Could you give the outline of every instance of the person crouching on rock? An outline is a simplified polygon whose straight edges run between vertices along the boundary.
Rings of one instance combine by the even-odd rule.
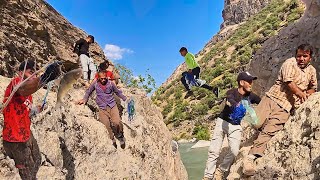
[[[96,82],[90,85],[85,94],[84,98],[77,103],[80,105],[85,104],[94,90],[96,91],[96,102],[99,107],[99,118],[100,122],[106,126],[109,136],[113,143],[113,146],[117,148],[117,145],[114,136],[120,141],[120,145],[123,150],[125,147],[125,139],[123,131],[123,125],[120,117],[118,108],[117,108],[115,99],[113,96],[113,92],[124,101],[128,99],[122,93],[122,91],[117,88],[115,84],[108,79],[105,72],[102,71],[98,73],[98,78]]]
[[[183,56],[185,58],[185,62],[187,66],[188,70],[187,72],[183,72],[182,75],[181,81],[187,91],[188,91],[185,97],[186,98],[187,98],[193,94],[188,84],[187,85],[186,77],[184,76],[189,75],[191,75],[192,79],[196,80],[200,78],[200,67],[196,61],[194,55],[188,52],[187,48],[186,47],[182,47],[179,51],[182,57]],[[218,87],[214,88],[206,84],[201,85],[201,87],[212,91],[218,98]],[[189,77],[191,76],[187,76]]]
[[[255,175],[255,159],[262,157],[267,144],[276,133],[282,130],[290,115],[290,111],[297,107],[302,103],[306,101],[308,97],[316,91],[317,87],[317,83],[316,70],[310,63],[312,59],[313,47],[308,44],[301,44],[296,50],[295,56],[286,60],[282,65],[279,72],[278,77],[275,83],[262,99],[261,103],[256,107],[256,113],[260,123],[254,127],[260,131],[258,137],[254,142],[253,146],[246,157],[243,162],[243,173],[246,175]]]
[[[18,168],[20,176],[22,180],[35,180],[36,176],[41,164],[41,156],[37,142],[30,129],[31,122],[30,117],[42,111],[44,109],[40,106],[33,106],[32,97],[31,95],[46,84],[46,83],[55,79],[60,75],[60,66],[58,63],[54,63],[48,66],[44,74],[40,76],[33,75],[35,72],[35,61],[25,61],[20,64],[19,69],[18,76],[12,79],[10,83],[6,88],[3,103],[9,102],[3,110],[4,119],[4,123],[2,135],[3,139],[3,145],[6,155],[13,159],[17,168]],[[11,98],[9,98],[14,88],[18,86],[25,79],[31,76],[31,78],[21,85]]]
[[[252,81],[258,79],[247,72],[243,72],[238,75],[237,79],[238,83],[238,87],[227,91],[227,96],[225,102],[225,106],[220,115],[216,120],[216,124],[213,136],[210,145],[208,154],[208,158],[205,171],[203,180],[212,180],[214,175],[215,180],[222,180],[225,172],[229,170],[231,165],[233,162],[239,151],[242,133],[242,129],[240,125],[241,121],[246,114],[246,110],[243,104],[242,105],[242,100],[246,100],[250,103],[259,104],[261,98],[255,94],[251,92]],[[216,165],[223,142],[225,135],[227,135],[230,151],[225,157],[222,163],[217,169]]]

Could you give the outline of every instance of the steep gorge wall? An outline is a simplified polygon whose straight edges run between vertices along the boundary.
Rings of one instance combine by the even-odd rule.
[[[36,178],[45,180],[50,179],[121,179],[134,180],[138,179],[147,180],[151,179],[182,180],[187,180],[187,173],[180,159],[179,152],[172,151],[171,142],[172,138],[167,128],[163,122],[163,117],[143,91],[132,89],[122,89],[128,97],[134,97],[136,105],[136,114],[133,125],[128,123],[127,114],[123,114],[124,130],[127,146],[123,151],[120,147],[115,150],[103,124],[97,121],[97,108],[93,100],[89,101],[89,106],[78,106],[74,103],[83,97],[84,93],[82,86],[77,84],[66,97],[63,109],[59,110],[53,110],[56,99],[56,92],[50,92],[47,101],[50,107],[32,120],[32,131],[38,142],[42,156],[42,163]],[[62,16],[45,1],[41,0],[0,0],[0,99],[3,99],[4,90],[11,80],[7,77],[13,77],[17,65],[26,59],[35,59],[40,66],[51,60],[58,59],[63,61],[65,70],[77,67],[77,57],[72,54],[73,44],[78,38],[86,37],[86,33],[80,29],[75,27]],[[4,155],[2,144],[0,142],[0,179],[21,179],[12,159]],[[98,61],[105,59],[103,51],[96,42],[90,49],[91,56]],[[42,89],[33,95],[35,104],[41,104],[46,91]],[[3,125],[3,117],[1,112],[0,117],[0,124]],[[2,125],[0,131],[2,132]]]
[[[69,22],[45,1],[41,0],[0,0],[0,75],[7,76],[13,76],[15,68],[20,62],[26,59],[35,59],[39,65],[44,64],[50,60],[58,59],[63,61],[66,69],[74,68],[78,60],[77,56],[72,53],[74,42],[80,38],[84,38],[88,35],[84,31],[74,26]],[[90,53],[95,60],[100,61],[105,58],[103,51],[96,42],[90,49]]]
[[[222,18],[223,16],[224,21],[221,25],[221,29],[225,28],[226,26],[231,25],[238,24],[246,20],[257,13],[268,4],[271,0],[224,0],[224,9],[222,13]]]

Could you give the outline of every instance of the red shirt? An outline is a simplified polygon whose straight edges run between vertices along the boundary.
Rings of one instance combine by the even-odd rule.
[[[22,96],[16,93],[17,94],[14,94],[12,98],[8,104],[3,111],[4,119],[3,136],[3,140],[10,142],[25,142],[29,140],[31,131],[30,128],[31,123],[29,115],[32,105],[32,97],[31,95],[27,96]],[[3,103],[5,103],[7,98],[9,97],[11,92],[12,92],[14,85],[17,85],[20,81],[21,83],[21,78],[19,77],[15,77],[10,83],[7,87],[6,91],[5,92]]]
[[[109,79],[114,80],[114,76],[112,72],[110,71],[106,71],[106,77],[111,78]],[[96,73],[95,78],[96,79],[98,79],[98,73]]]

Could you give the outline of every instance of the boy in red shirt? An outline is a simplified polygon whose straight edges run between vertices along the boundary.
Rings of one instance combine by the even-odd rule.
[[[9,100],[8,105],[3,110],[4,119],[3,134],[3,145],[5,152],[10,158],[14,159],[16,167],[18,168],[21,179],[36,179],[36,175],[40,166],[41,160],[41,156],[37,142],[33,136],[30,128],[31,122],[29,117],[41,111],[41,106],[32,106],[32,94],[42,87],[48,82],[57,78],[60,74],[60,70],[58,61],[48,66],[44,74],[39,77],[33,75],[35,71],[35,65],[34,61],[25,61],[20,64],[18,76],[12,79],[5,92],[3,103]],[[30,76],[33,76],[21,86],[15,93],[10,100],[8,99],[14,87]]]
[[[98,72],[105,72],[107,78],[116,84],[114,74],[113,76],[113,72],[107,70],[107,69],[109,66],[110,65],[108,61],[106,61],[104,62],[99,64],[98,68]],[[94,83],[98,78],[99,76],[97,72],[95,75],[95,77],[93,81]]]

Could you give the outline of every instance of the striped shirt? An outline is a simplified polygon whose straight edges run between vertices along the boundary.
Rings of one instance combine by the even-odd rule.
[[[304,92],[310,89],[317,89],[317,84],[316,69],[310,64],[302,70],[298,65],[295,57],[291,58],[286,60],[281,67],[278,77],[275,83],[266,94],[269,97],[288,112],[293,108],[298,107],[301,103],[299,97],[294,94],[289,88],[286,83],[289,82],[293,82]]]

